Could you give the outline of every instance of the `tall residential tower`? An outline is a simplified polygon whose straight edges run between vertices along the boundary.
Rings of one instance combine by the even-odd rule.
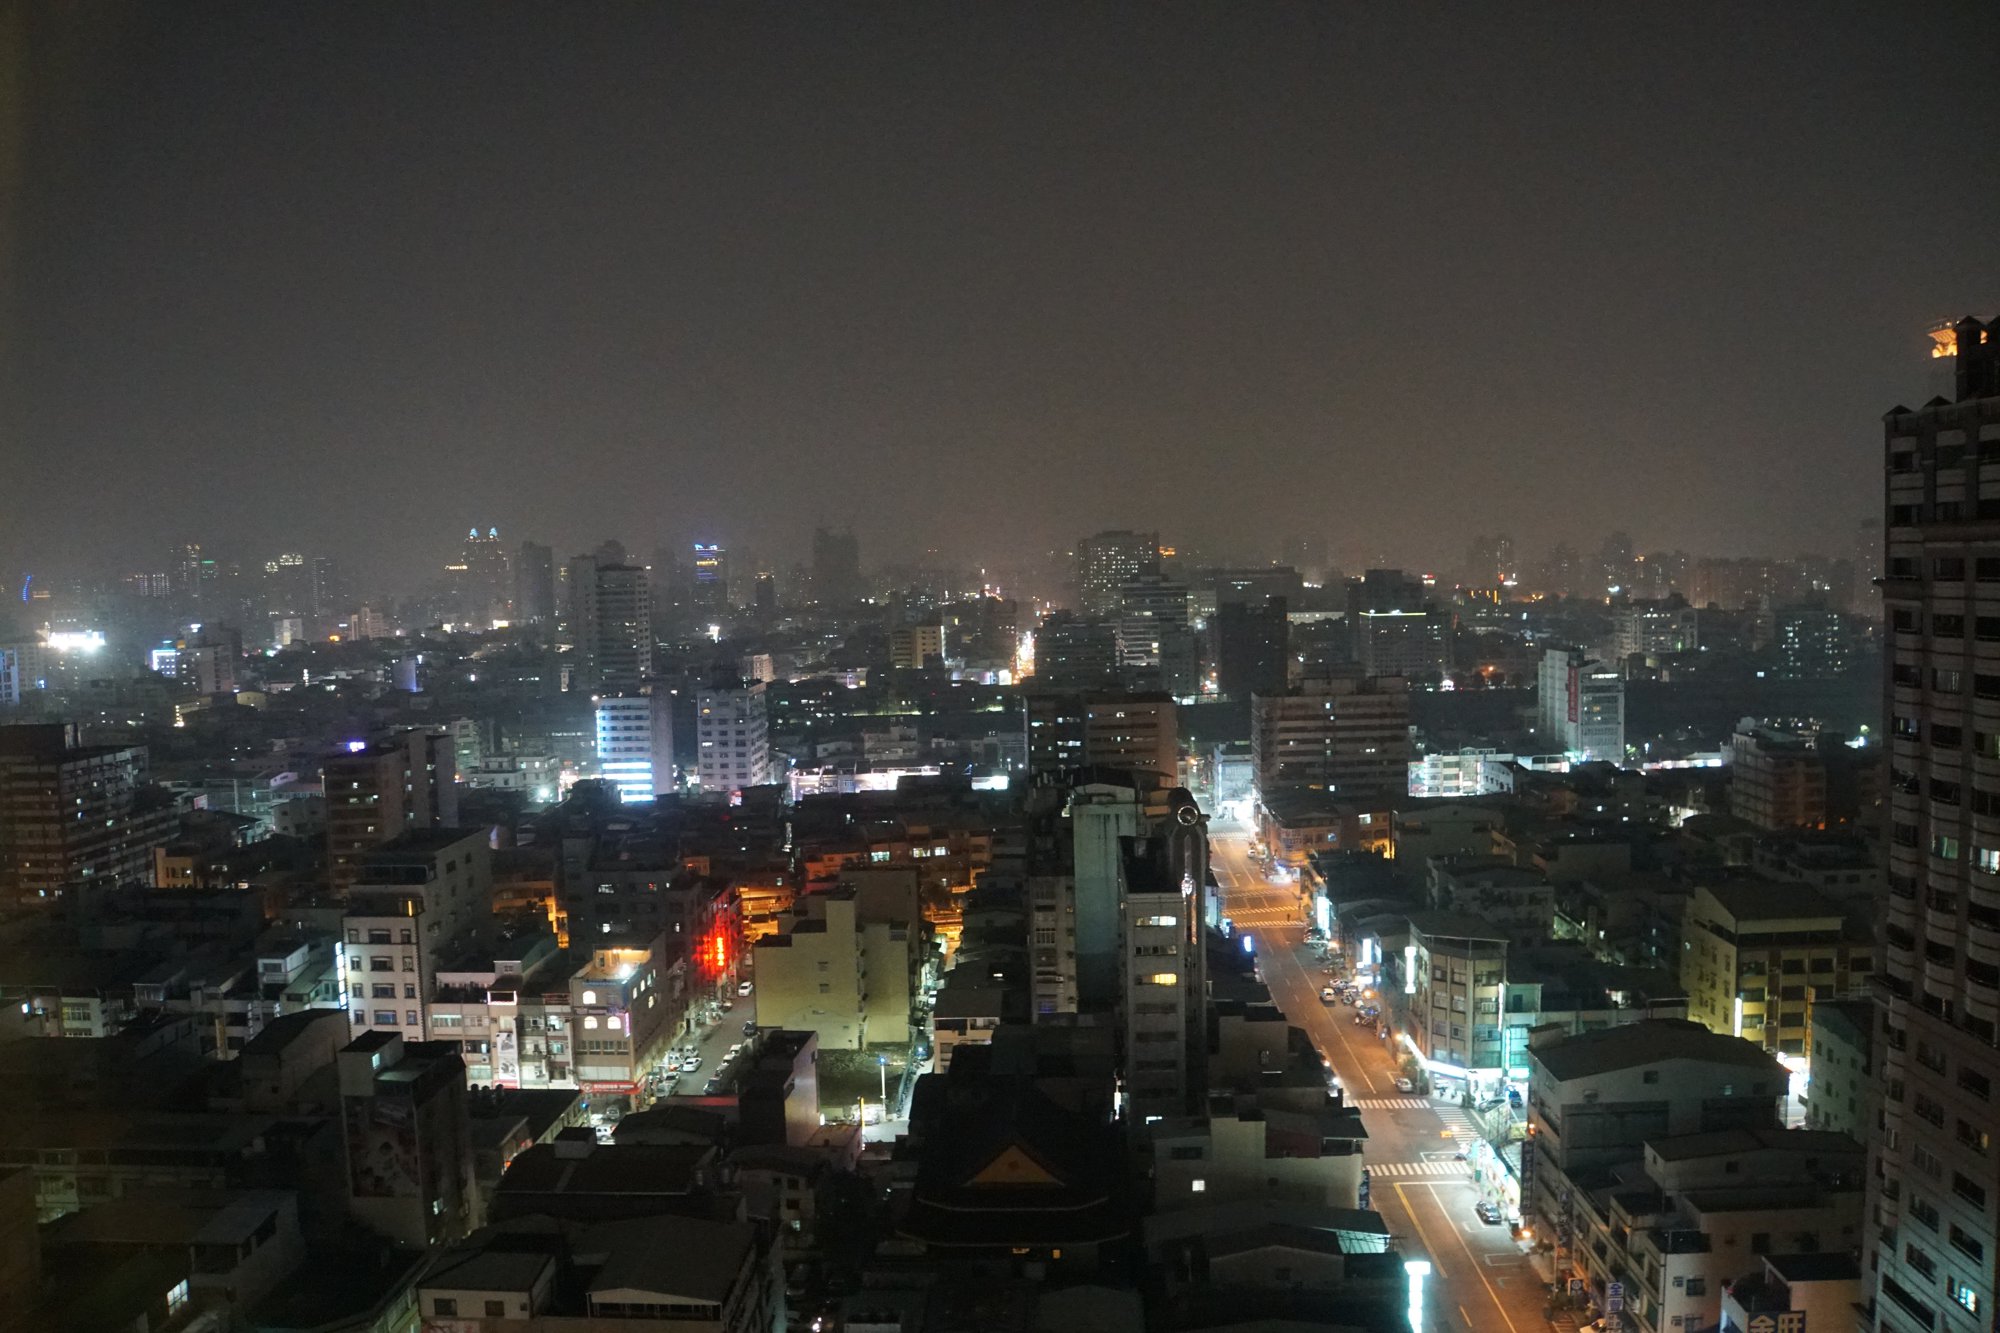
[[[2000,404],[2000,323],[1967,319],[1936,332],[1938,351],[1955,357],[1955,394],[1913,411],[1899,406],[1885,415],[1886,569],[1882,587],[1890,641],[1885,687],[1890,754],[1889,886],[1883,938],[1886,965],[1877,977],[1882,1124],[1871,1140],[1869,1280],[1875,1292],[1872,1328],[1880,1333],[1987,1333],[2000,1304],[1994,1265],[2000,1261],[2000,1154],[1995,1154],[1996,1096],[2000,1096],[2000,466]]]

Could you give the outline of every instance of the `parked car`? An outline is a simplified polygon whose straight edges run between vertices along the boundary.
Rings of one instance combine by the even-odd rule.
[[[718,1074],[710,1078],[704,1086],[704,1095],[715,1095],[722,1090],[722,1077]]]
[[[1475,1212],[1480,1221],[1489,1225],[1498,1225],[1504,1220],[1502,1211],[1498,1205],[1488,1200],[1481,1199],[1475,1206]]]
[[[1320,994],[1320,998],[1323,1003],[1333,1003],[1337,997],[1335,991],[1330,987],[1321,988]]]
[[[746,1037],[754,1036],[758,1030],[758,1025],[754,1019],[745,1021],[743,1027],[743,1031]]]
[[[691,1054],[683,1059],[680,1072],[691,1073],[696,1071],[701,1067],[702,1059],[699,1054]]]
[[[752,994],[754,988],[753,981],[745,980],[738,984],[736,992],[739,996],[748,996]]]
[[[1398,1077],[1395,1081],[1395,1087],[1398,1092],[1409,1094],[1415,1091],[1414,1081],[1407,1077]]]

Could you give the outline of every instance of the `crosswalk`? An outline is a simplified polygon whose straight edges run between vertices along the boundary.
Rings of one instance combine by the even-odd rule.
[[[1455,1105],[1435,1107],[1436,1112],[1447,1128],[1451,1130],[1454,1139],[1461,1143],[1468,1143],[1480,1137],[1480,1131],[1468,1114],[1462,1107]]]
[[[1378,1163],[1368,1163],[1367,1168],[1372,1178],[1467,1178],[1469,1169],[1465,1163],[1451,1160],[1433,1161]]]
[[[1426,1099],[1414,1097],[1405,1098],[1366,1099],[1350,1100],[1347,1105],[1362,1110],[1397,1110],[1434,1109],[1432,1103]]]

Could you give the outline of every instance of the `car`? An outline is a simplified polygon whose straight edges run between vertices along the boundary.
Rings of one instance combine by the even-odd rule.
[[[758,1030],[758,1025],[754,1019],[748,1020],[743,1024],[743,1031],[746,1037],[754,1036]]]
[[[1414,1081],[1407,1077],[1398,1077],[1395,1081],[1395,1086],[1397,1091],[1405,1094],[1414,1093],[1415,1089]]]
[[[690,1073],[697,1071],[701,1067],[702,1059],[699,1054],[691,1054],[685,1058],[681,1066],[681,1072]]]
[[[1500,1207],[1491,1201],[1482,1199],[1475,1205],[1475,1212],[1480,1221],[1488,1225],[1499,1225],[1504,1219],[1504,1215]]]
[[[723,1064],[733,1060],[739,1056],[747,1043],[741,1042],[736,1042],[729,1047],[723,1058]]]
[[[739,983],[736,989],[737,995],[746,997],[752,994],[754,987],[753,981],[745,980]]]
[[[682,1058],[677,1051],[668,1053],[663,1062],[664,1069],[669,1073],[679,1072],[682,1067]]]
[[[704,1087],[704,1095],[715,1095],[721,1091],[722,1085],[722,1077],[718,1074],[709,1079]]]
[[[1355,1025],[1366,1025],[1369,1021],[1366,1017],[1360,1014],[1356,1014],[1352,1020]]]
[[[1337,998],[1335,993],[1332,988],[1328,987],[1320,990],[1320,998],[1323,1003],[1332,1003]]]

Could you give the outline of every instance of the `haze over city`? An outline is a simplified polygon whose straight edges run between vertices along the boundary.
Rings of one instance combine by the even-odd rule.
[[[602,541],[720,540],[797,559],[813,524],[852,525],[875,557],[997,561],[1105,526],[1156,527],[1246,560],[1275,557],[1266,533],[1325,536],[1342,564],[1439,565],[1478,529],[1595,543],[1616,528],[1653,547],[1754,555],[1844,549],[1870,504],[1871,422],[1925,377],[1923,330],[1994,292],[1993,203],[1991,99],[1959,95],[1989,73],[1992,36],[1978,7],[1733,8],[1566,10],[1005,6],[912,8],[630,7],[589,15],[525,6],[360,11],[341,5],[92,8],[22,5],[9,20],[5,246],[8,469],[0,569],[154,559],[171,543],[331,551],[401,593],[474,522],[576,551]]]

